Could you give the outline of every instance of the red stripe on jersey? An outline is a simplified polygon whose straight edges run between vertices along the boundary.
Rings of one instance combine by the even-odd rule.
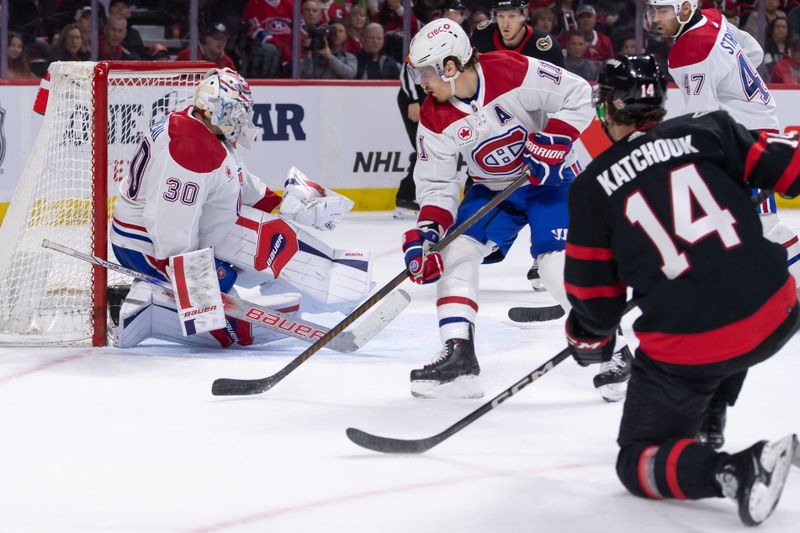
[[[440,225],[443,231],[446,231],[454,222],[452,213],[443,208],[432,205],[426,205],[421,208],[420,213],[418,217],[418,221],[431,221]]]
[[[795,151],[791,160],[787,166],[773,189],[779,193],[785,193],[794,182],[800,172],[800,152]]]
[[[673,498],[685,501],[686,497],[679,485],[678,480],[677,466],[680,455],[687,446],[695,441],[692,439],[681,439],[673,446],[668,455],[666,463],[666,477],[669,488],[672,494]]]
[[[760,159],[766,147],[766,133],[761,132],[758,141],[750,147],[746,157],[744,175],[744,180],[748,182],[752,171]]]
[[[453,123],[467,116],[468,114],[458,109],[448,102],[441,103],[436,101],[434,97],[430,97],[425,99],[420,111],[420,123],[435,134],[440,134],[449,126]]]
[[[650,485],[650,480],[647,474],[648,463],[652,461],[654,456],[658,450],[658,446],[653,445],[644,449],[639,458],[637,471],[639,483],[642,489],[649,498],[656,499],[662,499],[662,496],[658,492],[656,487]]]
[[[121,222],[120,220],[115,217],[113,217],[113,222],[116,224],[125,228],[132,229],[140,231],[147,233],[147,229],[145,227],[132,224],[128,223]]]
[[[609,261],[613,260],[613,254],[610,248],[594,247],[582,246],[574,244],[568,242],[566,245],[566,256],[573,259],[591,261]]]
[[[760,344],[778,327],[786,320],[789,310],[797,304],[797,295],[794,279],[790,276],[786,283],[767,300],[758,310],[748,317],[719,328],[700,333],[682,333],[636,332],[640,342],[640,349],[654,360],[672,364],[696,365],[715,363],[745,354],[753,350]]]
[[[582,300],[600,298],[612,298],[617,297],[626,293],[626,287],[624,284],[620,283],[613,285],[601,285],[589,287],[581,287],[565,282],[565,286],[566,292]]]
[[[788,241],[782,244],[782,246],[788,249],[788,248],[797,243],[799,239],[797,235],[796,235]]]
[[[184,309],[192,306],[189,296],[188,288],[186,284],[184,265],[184,257],[179,255],[174,257],[173,264],[174,278],[173,280],[176,286],[178,297],[178,301],[180,308]]]
[[[479,308],[478,303],[473,300],[465,297],[453,296],[449,296],[447,297],[443,297],[438,299],[436,303],[437,307],[440,306],[450,304],[461,304],[466,305],[470,307],[477,313]]]

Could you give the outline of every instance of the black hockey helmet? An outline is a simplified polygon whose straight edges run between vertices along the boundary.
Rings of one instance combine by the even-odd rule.
[[[667,89],[667,78],[653,55],[647,54],[641,55],[619,56],[607,62],[603,71],[600,75],[594,91],[593,101],[598,113],[598,117],[604,122],[607,112],[613,115],[623,113],[630,117],[655,109],[662,108],[666,99]]]
[[[492,14],[499,11],[512,10],[521,10],[527,17],[528,13],[528,0],[492,0],[491,5]]]

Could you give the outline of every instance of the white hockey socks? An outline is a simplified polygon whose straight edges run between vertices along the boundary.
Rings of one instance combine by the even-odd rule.
[[[475,323],[478,311],[479,267],[487,251],[487,246],[470,237],[462,236],[457,238],[441,252],[444,267],[442,275],[437,284],[437,311],[439,322],[440,337],[443,343],[452,338],[470,339],[470,326]]]
[[[557,252],[551,252],[538,255],[536,259],[538,263],[540,277],[544,285],[558,304],[562,306],[567,314],[571,309],[564,285],[565,251],[559,251]]]

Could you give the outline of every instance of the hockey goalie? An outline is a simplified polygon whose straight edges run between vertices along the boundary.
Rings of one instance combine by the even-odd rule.
[[[225,315],[221,293],[236,293],[247,301],[295,317],[301,310],[346,312],[368,294],[372,282],[369,251],[333,249],[301,227],[332,230],[341,216],[353,208],[353,201],[313,182],[292,166],[288,173],[282,198],[249,172],[235,149],[239,146],[250,148],[257,132],[252,120],[252,96],[246,79],[230,69],[212,69],[196,87],[193,105],[168,115],[152,127],[139,143],[126,178],[122,181],[109,232],[114,255],[123,266],[171,283],[172,289],[135,280],[121,304],[111,338],[118,347],[131,347],[151,337],[177,342],[224,347],[261,343],[283,337],[277,327],[268,330]],[[270,213],[279,206],[278,216]]]

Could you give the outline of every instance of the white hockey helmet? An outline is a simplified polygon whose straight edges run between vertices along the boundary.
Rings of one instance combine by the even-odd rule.
[[[459,71],[469,62],[473,54],[473,48],[467,35],[459,24],[447,18],[440,18],[430,22],[420,29],[411,41],[409,48],[409,54],[408,59],[411,66],[423,73],[424,67],[430,67],[445,81],[452,80],[444,76],[444,64],[446,59],[452,57],[458,61]],[[456,78],[458,74],[452,78]]]
[[[686,23],[688,23],[694,16],[698,8],[698,0],[647,0],[647,14],[648,20],[652,23],[654,19],[654,12],[653,8],[658,7],[672,7],[679,24],[679,29],[676,35],[681,33]],[[691,11],[686,19],[682,20],[680,15],[682,6],[686,3],[690,4]]]
[[[252,121],[253,113],[253,100],[249,85],[245,78],[236,72],[228,68],[222,69],[212,69],[207,72],[201,82],[196,86],[194,96],[194,107],[207,113],[211,124],[221,130],[226,140],[235,144],[240,144],[246,148],[250,148],[256,136],[257,130]]]

